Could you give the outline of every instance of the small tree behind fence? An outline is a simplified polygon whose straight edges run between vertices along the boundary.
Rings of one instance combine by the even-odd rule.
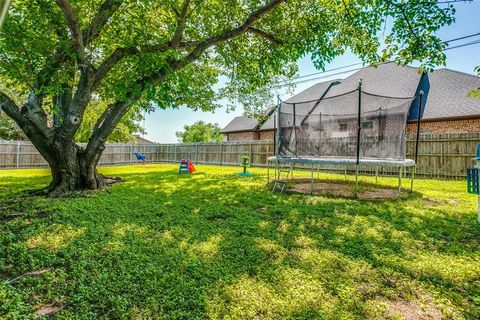
[[[242,156],[249,156],[252,166],[266,166],[268,157],[274,155],[274,145],[272,141],[244,141],[232,142],[208,143],[171,144],[107,144],[99,163],[101,165],[117,165],[139,163],[133,152],[139,152],[146,156],[148,162],[157,163],[178,163],[183,159],[188,159],[198,164],[223,165],[239,165]],[[426,177],[459,179],[466,177],[466,168],[472,165],[472,158],[476,151],[476,147],[480,140],[480,133],[470,133],[468,134],[456,134],[422,135],[419,147],[419,154],[417,168],[417,174]],[[29,141],[0,141],[0,168],[24,168],[47,167],[47,163],[39,154]],[[407,140],[407,158],[413,158],[415,150],[415,136],[409,136]],[[322,166],[321,170],[338,171],[343,171],[343,168],[336,166]],[[395,173],[389,168],[383,168],[378,168],[380,174],[386,174]],[[372,169],[364,168],[365,173]]]

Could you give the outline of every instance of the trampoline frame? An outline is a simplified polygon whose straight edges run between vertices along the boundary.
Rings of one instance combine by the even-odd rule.
[[[278,157],[274,156],[267,159],[267,183],[270,183],[270,171],[272,161],[275,165],[274,180],[280,180],[280,176],[281,172],[280,165],[284,165],[288,164],[291,172],[291,177],[293,177],[293,172],[295,169],[295,164],[311,164],[310,172],[311,170],[311,184],[310,193],[313,194],[314,174],[316,164],[317,178],[318,178],[321,170],[320,165],[336,165],[344,167],[345,177],[346,181],[349,168],[355,167],[355,178],[354,195],[358,195],[359,179],[359,172],[362,167],[371,167],[375,169],[375,181],[378,182],[378,168],[398,168],[398,178],[397,197],[401,194],[403,173],[408,173],[408,169],[410,168],[410,192],[413,192],[413,188],[416,171],[416,164],[414,160],[408,159],[404,160],[384,159],[360,159],[358,163],[356,159],[348,158],[336,158],[332,157],[314,158],[296,158]],[[306,170],[308,168],[301,168]]]
[[[358,192],[360,166],[375,167],[375,181],[378,182],[378,169],[382,167],[399,168],[398,181],[398,190],[397,197],[401,194],[402,184],[402,174],[409,168],[411,168],[410,183],[410,192],[413,192],[414,182],[418,157],[419,142],[421,125],[421,119],[423,99],[424,92],[421,89],[415,97],[419,97],[419,102],[418,109],[414,160],[406,159],[360,158],[361,122],[362,102],[362,80],[360,79],[358,87],[358,93],[359,97],[358,104],[357,135],[356,158],[347,158],[323,156],[324,157],[278,157],[280,144],[280,107],[282,102],[279,96],[277,96],[278,104],[275,111],[274,120],[274,148],[275,156],[267,158],[267,183],[270,183],[270,167],[271,162],[275,162],[275,177],[274,181],[280,181],[281,175],[280,165],[284,166],[289,163],[292,178],[296,163],[305,164],[311,164],[311,194],[313,194],[314,170],[315,165],[317,165],[317,177],[319,177],[320,169],[320,165],[338,165],[345,166],[345,180],[349,167],[355,165],[355,180],[354,195],[357,196]],[[326,92],[320,98],[317,104],[321,102],[332,85],[330,85]],[[295,103],[293,103],[294,120],[295,122]],[[274,185],[272,192],[276,189]]]

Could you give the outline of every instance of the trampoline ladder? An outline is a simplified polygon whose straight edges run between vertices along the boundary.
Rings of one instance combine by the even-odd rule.
[[[280,169],[279,167],[278,174],[278,179],[275,180],[274,185],[272,189],[272,193],[276,191],[276,189],[280,189],[280,193],[283,193],[284,190],[289,177],[291,172],[291,170],[290,168],[284,169],[284,163]],[[284,175],[283,180],[282,177],[282,172]]]

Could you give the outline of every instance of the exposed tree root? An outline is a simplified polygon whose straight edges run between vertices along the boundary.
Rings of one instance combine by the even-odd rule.
[[[89,183],[66,183],[62,182],[55,184],[53,180],[50,186],[45,194],[49,197],[53,198],[58,197],[63,197],[61,198],[70,197],[84,197],[87,195],[91,194],[92,191],[97,190],[104,190],[112,185],[123,181],[123,179],[119,177],[107,177],[100,174],[97,174],[94,181]]]

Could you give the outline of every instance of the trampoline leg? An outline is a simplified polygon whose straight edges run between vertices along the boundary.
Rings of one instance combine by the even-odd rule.
[[[320,172],[320,165],[318,165],[317,168],[317,180],[319,178]]]
[[[267,185],[269,184],[270,180],[270,163],[267,159]]]
[[[403,167],[400,167],[399,173],[398,186],[398,195],[399,197],[401,193],[402,181]]]
[[[411,176],[411,180],[410,193],[412,193],[413,192],[414,182],[416,171],[416,166],[417,165],[413,166]]]
[[[354,195],[357,196],[358,192],[359,176],[358,178],[359,172],[359,168],[357,164],[356,167],[355,172],[356,170],[355,177],[355,190]]]
[[[347,180],[347,173],[348,167],[349,166],[345,165],[344,176],[345,180]]]
[[[311,183],[310,194],[313,195],[313,188],[314,172],[314,165],[312,162],[311,173]]]
[[[375,167],[375,183],[378,183],[378,167]]]

